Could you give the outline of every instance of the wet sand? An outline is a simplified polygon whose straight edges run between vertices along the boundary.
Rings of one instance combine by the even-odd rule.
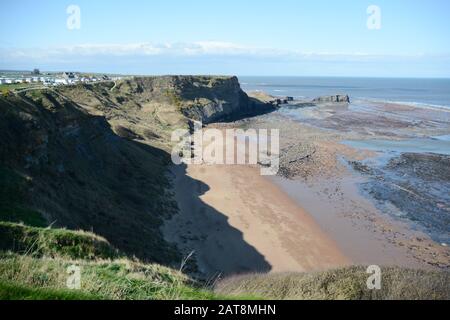
[[[424,267],[423,263],[414,258],[407,248],[395,245],[390,237],[404,237],[409,232],[406,226],[397,225],[387,216],[381,214],[369,200],[360,195],[356,186],[362,180],[354,177],[347,177],[335,182],[327,180],[317,180],[313,182],[307,182],[300,180],[289,180],[279,177],[273,177],[273,182],[299,204],[306,208],[314,219],[339,246],[354,265],[402,266],[412,268]]]

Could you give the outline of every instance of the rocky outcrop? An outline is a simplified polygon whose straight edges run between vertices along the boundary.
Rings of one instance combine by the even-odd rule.
[[[179,106],[182,113],[187,117],[202,122],[206,124],[218,121],[234,120],[244,117],[252,116],[272,111],[274,106],[272,104],[263,102],[257,99],[251,98],[241,89],[238,79],[235,77],[210,77],[178,76],[172,78],[175,85],[172,89],[176,102]]]
[[[283,97],[274,96],[270,95],[265,92],[261,91],[253,91],[248,93],[249,97],[256,99],[267,104],[269,104],[273,106],[274,107],[279,107],[282,105],[290,103],[295,101],[293,97],[289,96]]]
[[[347,95],[334,95],[330,96],[325,96],[319,97],[313,100],[314,103],[350,103],[350,97]]]

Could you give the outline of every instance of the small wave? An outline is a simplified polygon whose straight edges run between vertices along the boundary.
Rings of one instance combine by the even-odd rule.
[[[381,99],[367,98],[359,98],[358,100],[371,102],[374,103],[386,103],[402,105],[410,106],[425,109],[437,110],[441,111],[450,112],[450,106],[444,105],[439,105],[431,104],[420,102],[402,101],[388,100]]]
[[[450,133],[449,135],[433,136],[432,139],[437,140],[450,142]]]

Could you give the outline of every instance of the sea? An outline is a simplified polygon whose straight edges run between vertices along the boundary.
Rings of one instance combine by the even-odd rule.
[[[336,77],[258,77],[243,76],[239,78],[242,88],[246,91],[255,91],[259,90],[275,96],[291,96],[297,99],[312,99],[317,97],[326,95],[347,94],[354,100],[382,102],[396,102],[418,106],[443,108],[450,109],[450,79],[379,78],[358,78]]]

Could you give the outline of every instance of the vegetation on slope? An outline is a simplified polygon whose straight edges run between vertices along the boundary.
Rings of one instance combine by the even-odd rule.
[[[145,264],[135,258],[127,258],[102,238],[88,232],[78,232],[60,229],[40,228],[4,222],[0,222],[0,299],[117,299],[121,300],[134,299],[140,300],[155,299],[211,299],[216,296],[210,291],[203,289],[200,284],[178,271],[155,264]],[[67,268],[74,265],[80,268],[81,286],[79,290],[68,290],[66,283],[68,277]]]
[[[66,289],[59,289],[38,288],[26,286],[16,283],[12,283],[0,281],[0,300],[100,300],[102,297],[87,294],[82,292]]]
[[[27,179],[16,172],[4,166],[0,166],[0,221],[23,222],[29,225],[36,226],[45,226],[46,221],[39,212],[36,211],[25,205],[24,206],[27,189],[29,182]]]
[[[210,291],[204,290],[197,284],[181,273],[155,264],[144,264],[140,262],[126,259],[114,260],[98,260],[94,261],[80,260],[69,260],[61,258],[36,258],[28,256],[4,253],[0,259],[0,283],[16,290],[29,289],[27,290],[46,289],[51,293],[62,290],[67,290],[66,282],[68,277],[67,268],[73,265],[80,267],[81,279],[81,288],[72,292],[89,297],[94,297],[100,299],[117,300],[187,299],[212,299],[216,296]],[[8,292],[0,292],[0,299],[8,298]],[[73,296],[78,299],[84,296]]]
[[[407,269],[398,267],[382,267],[381,290],[368,290],[367,285],[367,280],[370,275],[366,273],[367,268],[361,267],[350,267],[340,269],[314,273],[268,274],[261,275],[257,274],[234,277],[221,281],[217,286],[215,292],[219,294],[225,294],[230,296],[239,295],[243,293],[264,297],[268,299],[287,300],[428,300],[450,300],[450,273],[446,271],[431,271]]]
[[[92,231],[106,239],[116,247],[129,255],[134,255],[146,261],[168,264],[181,260],[174,247],[164,241],[160,229],[162,222],[176,212],[177,208],[169,190],[170,184],[166,171],[170,158],[167,152],[151,145],[150,141],[137,142],[127,137],[122,137],[115,133],[104,116],[94,115],[90,111],[57,92],[50,90],[41,90],[0,98],[0,130],[4,139],[0,139],[0,221],[23,222],[27,225],[44,227],[51,224],[56,228]],[[128,119],[125,113],[121,119]],[[126,129],[128,120],[123,122]]]
[[[20,224],[9,223],[0,221],[0,250],[16,252],[22,254],[28,254],[37,257],[60,257],[72,259],[83,259],[87,260],[104,259],[112,259],[120,256],[117,250],[111,247],[105,239],[91,233],[83,231],[73,231],[61,229],[42,228],[32,227]]]

